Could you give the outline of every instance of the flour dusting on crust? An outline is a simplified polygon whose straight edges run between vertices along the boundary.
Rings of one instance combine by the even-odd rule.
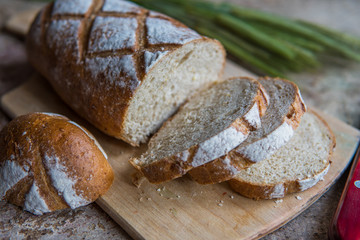
[[[136,30],[138,26],[136,18],[131,18],[109,17],[110,16],[105,17],[99,16],[95,18],[89,40],[89,52],[108,51],[112,51],[122,49],[134,49],[136,40]]]
[[[52,14],[54,15],[61,14],[84,14],[87,12],[91,5],[93,1],[94,0],[59,0],[55,1]]]
[[[135,4],[131,2],[120,0],[106,0],[102,9],[102,11],[106,12],[110,12],[129,13],[140,13],[142,8]]]
[[[92,75],[92,79],[99,79],[99,76],[104,76],[108,82],[110,88],[111,87],[116,86],[122,88],[124,93],[129,90],[135,90],[140,83],[137,77],[136,73],[135,64],[132,55],[122,55],[124,56],[106,57],[101,57],[91,58],[86,60],[86,69],[88,69]],[[103,84],[107,82],[104,81]]]
[[[170,17],[168,17],[168,16],[158,12],[154,11],[149,11],[149,17],[162,18],[166,19],[170,19]]]
[[[53,185],[58,192],[63,198],[65,201],[72,209],[89,204],[90,202],[82,197],[82,196],[77,194],[75,189],[75,185],[79,179],[74,179],[68,175],[68,171],[67,167],[63,165],[58,157],[45,154],[44,157],[44,164],[47,166],[48,170],[47,172],[51,180]]]
[[[271,193],[269,197],[270,198],[280,198],[284,197],[285,191],[284,184],[282,183],[278,184],[276,184],[273,188]]]
[[[148,43],[153,45],[160,44],[184,44],[193,40],[202,38],[201,36],[196,32],[184,27],[175,25],[171,22],[167,20],[155,18],[146,18],[146,24],[148,36]]]
[[[330,163],[323,171],[316,175],[309,178],[308,178],[301,180],[297,180],[299,187],[300,191],[304,191],[312,187],[322,179],[327,173],[330,167]]]
[[[247,123],[249,124],[256,129],[261,127],[260,113],[259,110],[258,105],[256,102],[253,106],[244,117],[245,121],[249,122]]]
[[[246,158],[253,162],[257,162],[262,160],[273,153],[291,139],[294,133],[293,127],[285,122],[272,132],[256,141],[243,147],[236,149],[236,151]]]
[[[224,155],[231,150],[237,146],[246,139],[247,135],[244,134],[233,127],[229,127],[220,133],[212,137],[204,142],[200,143],[198,148],[196,152],[193,157],[192,164],[193,168],[194,167],[200,166]]]
[[[145,65],[145,72],[148,73],[149,71],[155,64],[157,62],[164,56],[169,52],[167,51],[161,51],[153,52],[145,51],[144,55]]]
[[[227,156],[226,155],[223,159],[222,158],[223,168],[230,172],[233,176],[237,174],[239,172],[237,168],[234,167],[232,162],[230,158]],[[214,173],[218,175],[221,173],[217,171]]]
[[[28,171],[26,171],[14,160],[5,160],[7,161],[3,162],[2,167],[0,164],[0,200],[4,198],[8,190],[9,190],[14,186],[21,180],[27,176],[28,176]]]
[[[76,58],[80,57],[79,55],[78,36],[78,32],[81,21],[79,20],[73,20],[67,19],[69,20],[55,20],[51,21],[47,31],[46,38],[46,42],[49,48],[53,50],[56,56],[62,59],[69,55]]]
[[[44,199],[40,194],[39,189],[35,182],[34,182],[30,190],[27,194],[25,198],[24,206],[24,210],[28,211],[36,215],[41,215],[45,213],[50,212],[50,210]]]

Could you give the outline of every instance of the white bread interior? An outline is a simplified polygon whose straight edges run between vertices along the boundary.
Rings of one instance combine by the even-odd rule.
[[[134,142],[139,142],[143,143],[147,141],[148,137],[156,131],[166,119],[173,115],[182,103],[192,94],[197,90],[205,87],[216,80],[221,79],[224,65],[224,55],[223,48],[215,41],[210,40],[208,41],[194,41],[181,47],[175,52],[163,57],[159,62],[157,62],[145,77],[142,84],[138,89],[130,104],[125,120],[124,129],[125,134]]]

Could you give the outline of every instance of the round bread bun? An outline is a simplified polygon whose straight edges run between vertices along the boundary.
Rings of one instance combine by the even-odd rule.
[[[0,198],[21,207],[25,210],[37,215],[65,208],[75,208],[86,205],[94,201],[108,190],[115,178],[111,167],[107,161],[107,155],[93,136],[85,129],[62,115],[47,113],[31,113],[15,118],[0,132]]]

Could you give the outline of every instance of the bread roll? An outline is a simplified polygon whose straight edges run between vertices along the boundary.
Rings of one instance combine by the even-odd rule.
[[[107,160],[107,156],[95,139],[87,130],[63,116],[54,114],[42,113],[33,113],[15,118],[0,133],[0,199],[6,200],[13,204],[20,206],[32,213],[37,215],[65,208],[76,208],[91,203],[108,190],[114,179],[113,171]]]
[[[41,74],[47,78],[55,90],[68,105],[106,134],[119,138],[135,146],[147,141],[149,135],[155,132],[166,119],[170,117],[187,98],[197,90],[221,78],[225,61],[225,51],[218,41],[206,38],[169,17],[140,7],[133,3],[120,0],[57,0],[44,8],[34,20],[27,38],[27,51],[30,62]]]

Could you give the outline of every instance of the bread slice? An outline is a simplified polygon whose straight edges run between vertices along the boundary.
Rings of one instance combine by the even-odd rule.
[[[267,159],[239,172],[235,178],[229,181],[231,187],[240,194],[247,197],[257,199],[264,199],[281,198],[290,193],[303,191],[315,185],[328,171],[331,162],[330,160],[336,143],[335,137],[326,122],[317,114],[313,111],[309,111],[303,117],[299,127],[290,141]]]
[[[151,139],[149,143],[148,150],[139,158],[134,158],[129,161],[134,167],[141,171],[148,180],[153,183],[157,183],[173,179],[181,176],[191,169],[202,165],[227,153],[247,138],[250,130],[260,126],[260,116],[266,111],[267,99],[266,94],[257,80],[249,78],[232,78],[223,82],[217,83],[188,100],[188,101],[171,119],[167,121]]]
[[[70,1],[56,0],[45,7],[35,19],[27,36],[27,51],[29,61],[50,83],[62,99],[74,110],[106,134],[119,138],[135,146],[146,142],[151,134],[155,133],[165,120],[175,113],[192,93],[222,78],[225,61],[225,50],[219,42],[202,36],[179,22],[162,14],[145,9],[131,2],[116,0]]]
[[[269,95],[270,103],[264,115],[261,119],[261,128],[251,132],[246,140],[227,155],[199,167],[192,169],[189,173],[195,181],[201,184],[211,184],[225,181],[234,177],[238,171],[264,159],[273,153],[283,145],[290,140],[293,135],[294,131],[298,126],[301,118],[306,110],[306,107],[302,99],[298,87],[293,83],[289,81],[277,78],[261,78],[259,81]]]

